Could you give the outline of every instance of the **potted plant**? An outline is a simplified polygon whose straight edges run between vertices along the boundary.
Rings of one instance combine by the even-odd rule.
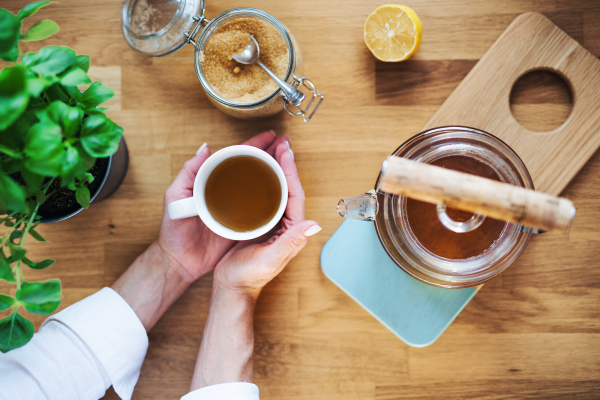
[[[106,109],[97,107],[114,96],[113,91],[99,82],[92,83],[87,74],[91,59],[66,47],[48,46],[35,53],[22,54],[18,42],[46,39],[59,30],[57,24],[49,20],[43,20],[21,34],[22,21],[36,13],[40,8],[52,2],[40,1],[26,6],[16,15],[0,8],[0,59],[15,64],[0,70],[0,223],[8,229],[0,238],[0,279],[16,285],[15,297],[0,293],[0,311],[8,311],[10,315],[0,321],[0,352],[6,352],[24,345],[33,337],[33,324],[19,313],[20,306],[32,314],[49,315],[57,309],[61,301],[61,285],[58,279],[40,282],[30,282],[25,279],[24,268],[45,269],[56,261],[49,259],[34,261],[28,258],[25,242],[30,237],[39,241],[46,241],[36,230],[37,224],[65,219],[88,207],[91,201],[107,197],[120,185],[127,168],[127,151],[122,137],[123,129],[103,114]],[[79,86],[91,84],[83,92]]]

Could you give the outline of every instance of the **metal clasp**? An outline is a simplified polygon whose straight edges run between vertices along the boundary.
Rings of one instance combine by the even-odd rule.
[[[196,23],[194,27],[191,32],[191,34],[189,30],[183,33],[187,40],[187,44],[192,44],[196,47],[195,39],[201,28],[207,25],[211,21],[204,17],[205,9],[205,3],[203,0],[201,3],[201,13],[197,16],[191,17]]]
[[[302,103],[296,106],[284,95],[284,108],[290,115],[297,116],[302,115],[305,122],[309,122],[318,109],[324,99],[324,95],[316,93],[315,85],[308,79],[303,77],[299,78],[294,75],[294,79],[291,85],[295,88],[299,90],[300,84],[311,92],[307,94],[303,104],[309,97],[310,99],[307,105],[303,110],[301,107]],[[316,98],[319,98],[319,100],[311,111],[311,107]],[[289,104],[293,109],[298,111],[293,111],[288,108]]]

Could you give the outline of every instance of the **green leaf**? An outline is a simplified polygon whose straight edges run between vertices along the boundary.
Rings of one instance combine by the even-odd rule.
[[[95,107],[93,108],[86,108],[84,111],[86,115],[93,115],[104,114],[105,111],[108,110],[108,107]]]
[[[20,11],[17,16],[18,19],[22,20],[29,17],[33,15],[41,8],[47,5],[53,3],[50,1],[39,1],[30,4],[24,7]]]
[[[53,101],[44,111],[39,113],[38,116],[42,122],[58,124],[61,128],[62,132],[66,138],[74,138],[79,129],[83,115],[82,110],[76,107],[71,107],[60,101]]]
[[[69,95],[71,99],[75,99],[78,102],[82,95],[82,93],[77,86],[63,86],[65,85],[61,86],[65,92]],[[75,103],[74,104],[70,104],[74,106],[77,104]]]
[[[17,300],[23,305],[26,310],[34,314],[41,315],[48,315],[55,311],[59,306],[61,302],[61,285],[59,280],[51,280],[43,282],[34,282],[32,283],[24,281],[18,291],[17,289],[16,296]]]
[[[6,10],[0,9],[0,59],[10,62],[14,62],[18,59],[19,53],[19,43],[21,24],[21,20]]]
[[[25,211],[25,192],[23,188],[11,178],[0,170],[0,209],[21,212]]]
[[[21,152],[17,151],[14,150],[8,147],[1,144],[0,145],[0,153],[2,153],[9,157],[21,159],[23,157],[22,156]]]
[[[30,53],[23,55],[22,60],[23,65],[31,68],[31,70],[44,76],[58,74],[64,71],[72,65],[76,60],[76,55],[75,51],[67,47],[51,46],[43,48],[37,53]]]
[[[0,311],[2,311],[6,310],[15,304],[15,300],[13,297],[3,294],[0,293]]]
[[[46,78],[32,77],[27,78],[26,85],[28,93],[33,97],[37,97],[48,87],[54,82]]]
[[[114,96],[114,92],[109,88],[107,86],[103,86],[100,81],[96,81],[85,90],[79,102],[84,105],[84,108],[91,108],[95,107],[104,102],[110,99]]]
[[[29,98],[25,78],[25,74],[24,69],[20,66],[4,68],[0,74],[0,130],[4,130],[13,124],[26,109]]]
[[[24,147],[24,139],[28,131],[35,122],[37,122],[37,118],[33,112],[27,110],[22,113],[18,120],[4,130],[0,130],[0,143],[22,154]],[[6,169],[5,172],[9,173]]]
[[[84,186],[77,188],[76,193],[76,199],[79,204],[80,205],[84,208],[86,209],[89,207],[90,201],[90,192],[88,188]]]
[[[91,173],[87,172],[84,175],[86,180],[88,184],[91,184],[94,180],[95,179],[93,175]]]
[[[34,333],[34,327],[32,323],[17,313],[16,308],[11,315],[0,321],[0,352],[4,353],[22,347],[30,341]]]
[[[76,61],[73,65],[75,67],[81,68],[83,70],[87,73],[89,71],[90,63],[90,57],[86,55],[81,55],[77,56]]]
[[[84,121],[81,132],[81,142],[83,147],[87,153],[94,157],[107,157],[113,154],[118,150],[119,142],[123,133],[123,129],[105,116],[103,115],[94,115],[89,117]]]
[[[22,236],[23,232],[18,230],[14,230],[11,234],[9,239],[10,243],[17,245],[16,244],[15,242],[18,238],[19,240]]]
[[[76,67],[72,67],[65,72],[60,81],[64,85],[71,86],[75,86],[89,84],[91,81],[84,70],[80,68]]]
[[[15,283],[16,281],[11,267],[3,252],[0,252],[0,279],[2,279],[6,281],[11,283]]]
[[[82,174],[91,169],[95,163],[96,158],[88,154],[86,150],[82,146],[80,141],[75,147],[77,149],[79,157],[78,158],[78,165],[76,171],[76,175]]]
[[[28,195],[34,194],[40,187],[44,180],[44,176],[32,172],[23,165],[20,172],[27,185],[26,191]]]
[[[58,101],[56,100],[66,103],[70,103],[70,96],[66,91],[64,86],[63,86],[58,83],[54,83],[45,90],[44,93],[46,97],[49,102]]]
[[[30,228],[28,232],[35,240],[42,242],[46,242],[51,243],[51,242],[47,240],[39,233],[34,229],[32,228]]]
[[[75,174],[78,163],[78,156],[79,156],[78,152],[75,148],[71,146],[67,146],[66,151],[64,157],[62,175],[64,177],[73,179]]]
[[[44,269],[50,266],[55,263],[56,260],[52,259],[45,259],[43,260],[38,262],[34,262],[24,257],[23,261],[26,265],[33,269],[39,270]]]
[[[64,147],[62,142],[63,136],[61,133],[61,127],[57,124],[47,121],[38,123],[31,128],[27,134],[26,139],[25,153],[29,156],[24,163],[26,168],[35,173],[45,176],[55,177],[60,175],[63,169],[64,151]]]
[[[22,35],[21,40],[24,41],[33,41],[42,40],[46,39],[59,32],[59,27],[54,21],[48,20],[42,20],[33,26]]]
[[[9,242],[7,245],[9,248],[12,260],[15,262],[21,260],[26,257],[25,256],[27,252],[28,251],[15,245]]]

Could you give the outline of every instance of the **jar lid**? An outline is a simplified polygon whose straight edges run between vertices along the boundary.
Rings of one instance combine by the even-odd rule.
[[[197,22],[202,19],[204,12],[204,0],[125,0],[122,12],[122,31],[125,39],[132,48],[145,54],[153,56],[161,56],[169,54],[178,50],[189,42],[184,33],[189,33]]]

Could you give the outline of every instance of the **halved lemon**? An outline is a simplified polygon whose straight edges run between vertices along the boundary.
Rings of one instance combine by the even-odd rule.
[[[378,60],[389,62],[396,62],[406,60],[416,52],[420,45],[422,33],[422,24],[416,13],[409,7],[401,5],[392,5],[388,4],[379,7],[372,13],[368,17],[364,26],[364,41],[369,49]]]

